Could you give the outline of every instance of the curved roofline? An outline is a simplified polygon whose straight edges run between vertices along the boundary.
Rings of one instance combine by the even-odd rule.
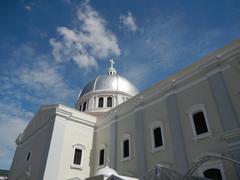
[[[100,76],[97,76],[97,77],[94,82],[93,90],[95,91],[96,83]]]
[[[109,93],[115,92],[113,93],[116,94],[121,94],[131,96],[133,97],[134,96],[126,92],[122,91],[115,90],[111,90],[103,89],[104,90],[91,91],[87,93],[80,97],[79,97],[78,101],[80,98],[83,99],[87,96],[90,95],[98,94],[101,95],[99,93],[103,92],[104,94],[104,92]]]
[[[83,89],[78,99],[82,98],[85,94],[87,94],[91,92],[98,92],[103,90],[115,92],[117,91],[125,93],[131,95],[129,96],[133,96],[140,92],[138,90],[128,79],[117,74],[113,74],[115,75],[104,75],[98,76],[94,79],[90,81],[89,82]],[[119,83],[123,83],[124,86],[121,88]],[[116,81],[116,86],[115,84],[115,88],[113,84],[110,84]],[[109,80],[109,84],[108,82]],[[107,87],[104,87],[105,86]]]

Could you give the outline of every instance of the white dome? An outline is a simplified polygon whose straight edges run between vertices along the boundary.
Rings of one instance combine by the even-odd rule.
[[[81,97],[86,94],[92,92],[107,90],[108,91],[117,91],[125,93],[131,96],[137,95],[139,91],[137,89],[133,84],[126,79],[118,75],[101,75],[103,76],[99,76],[95,79],[89,82],[83,89],[80,95],[80,97]]]
[[[75,108],[80,111],[86,111],[90,113],[95,113],[95,115],[99,113],[102,113],[108,111],[112,108],[126,101],[132,97],[139,93],[139,92],[135,86],[130,82],[126,79],[117,74],[117,70],[113,67],[114,60],[110,60],[111,65],[112,66],[107,69],[107,73],[104,75],[99,76],[93,80],[88,83],[83,89],[79,95],[78,99],[76,103]]]
[[[95,176],[99,175],[103,175],[107,177],[110,177],[111,175],[118,176],[118,173],[113,169],[107,166],[105,167],[100,169],[96,171]]]

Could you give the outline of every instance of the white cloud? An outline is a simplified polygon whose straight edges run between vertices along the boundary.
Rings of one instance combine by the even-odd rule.
[[[74,93],[74,91],[67,86],[62,75],[58,73],[58,72],[54,66],[50,66],[47,62],[41,61],[37,63],[32,67],[26,67],[22,68],[17,71],[16,70],[16,75],[18,82],[18,84],[26,89],[27,89],[28,93],[25,94],[21,92],[20,97],[24,97],[26,100],[38,102],[38,104],[54,103],[65,102],[71,97],[73,97]]]
[[[77,12],[77,24],[75,28],[71,29],[64,27],[58,27],[57,31],[60,36],[60,39],[50,39],[50,43],[53,48],[52,53],[56,61],[61,62],[72,60],[77,64],[78,64],[80,68],[97,67],[97,60],[106,58],[111,55],[120,55],[120,49],[117,40],[116,36],[110,31],[106,27],[106,21],[101,17],[97,11],[96,11],[86,2],[81,5]]]
[[[52,95],[61,97],[68,96],[71,92],[64,82],[63,77],[58,73],[54,67],[50,67],[50,65],[45,62],[39,62],[34,65],[34,67],[20,69],[18,72],[18,76],[20,83],[21,83],[34,90],[38,92],[38,94],[44,93],[42,92],[45,91],[52,94]]]
[[[222,38],[218,38],[224,33],[219,29],[213,29],[195,30],[189,29],[185,22],[184,14],[178,14],[174,16],[168,17],[159,16],[146,23],[143,34],[142,32],[139,37],[134,39],[130,38],[126,39],[122,51],[123,74],[139,87],[143,89],[154,83],[183,68],[212,51],[216,48],[216,43]],[[133,61],[129,61],[129,59],[133,59]]]
[[[127,15],[120,15],[120,21],[123,25],[123,26],[129,30],[129,31],[134,32],[135,32],[139,29],[136,23],[136,21],[131,12],[128,12]]]
[[[0,96],[7,100],[15,99],[16,100],[26,100],[30,103],[34,103],[38,105],[42,104],[55,103],[66,103],[69,99],[73,99],[74,93],[75,95],[75,90],[71,88],[67,85],[63,76],[58,70],[56,65],[49,62],[49,56],[45,55],[39,53],[37,54],[34,48],[29,45],[21,45],[13,51],[12,58],[16,59],[16,62],[20,60],[24,62],[21,67],[18,67],[13,73],[9,74],[7,70],[3,70],[0,79],[2,86],[0,86]],[[34,60],[35,63],[31,62]]]
[[[70,88],[65,81],[61,73],[55,64],[51,64],[49,57],[40,53],[37,53],[33,45],[22,44],[17,47],[11,47],[11,52],[13,52],[6,67],[2,69],[0,79],[0,130],[0,150],[1,168],[9,168],[15,149],[15,140],[19,133],[22,132],[26,125],[33,116],[32,111],[36,111],[39,105],[53,103],[66,103],[71,99],[73,99],[74,94],[77,94],[74,89]],[[13,68],[14,70],[9,73]]]
[[[51,61],[49,56],[38,52],[35,48],[34,44],[23,44],[16,46],[8,46],[9,52],[12,52],[7,61],[4,65],[1,71],[0,82],[0,134],[0,168],[9,169],[15,150],[15,140],[19,133],[22,132],[25,127],[34,114],[29,111],[36,111],[40,104],[59,103],[63,103],[67,104],[70,100],[72,102],[75,92],[74,88],[70,88],[63,76],[63,72],[59,70],[62,68],[56,65],[55,61]]]
[[[33,8],[29,5],[26,5],[24,8],[26,9],[24,10],[31,11],[32,9]]]
[[[124,76],[131,80],[131,82],[133,82],[135,86],[139,87],[141,86],[143,82],[147,81],[150,75],[151,75],[152,67],[149,63],[141,63],[137,64],[133,63],[130,65],[125,67],[124,70]]]
[[[0,102],[0,151],[1,165],[5,167],[0,167],[3,168],[9,168],[12,160],[12,156],[15,150],[16,145],[15,144],[15,140],[19,133],[23,132],[24,128],[26,127],[27,123],[33,115],[33,113],[22,109],[14,104],[8,104]]]

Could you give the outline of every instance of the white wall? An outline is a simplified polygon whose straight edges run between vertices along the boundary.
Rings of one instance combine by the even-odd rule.
[[[92,149],[93,133],[95,122],[95,117],[86,114],[70,108],[61,105],[57,110],[53,134],[50,147],[49,154],[47,162],[46,169],[44,176],[44,180],[53,179],[64,180],[72,178],[77,177],[81,179],[84,179],[90,176],[90,157]],[[72,166],[74,149],[73,146],[77,144],[82,144],[85,148],[82,155],[82,160],[83,164],[81,169],[73,168]]]
[[[32,121],[28,126],[24,132],[23,140],[22,144],[18,145],[12,164],[9,179],[13,180],[18,179],[23,179],[42,180],[48,154],[49,145],[51,140],[52,133],[54,122],[54,112],[51,110],[43,110],[45,109],[39,111]],[[29,152],[31,153],[28,162],[26,159]]]

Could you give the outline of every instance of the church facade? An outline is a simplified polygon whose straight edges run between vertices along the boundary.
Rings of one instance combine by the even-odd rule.
[[[118,75],[112,61],[106,75],[99,76],[87,84],[79,96],[75,109],[59,104],[42,106],[22,133],[18,137],[16,141],[17,146],[15,155],[12,164],[9,179],[14,180],[20,179],[49,180],[85,179],[94,176],[103,175],[107,177],[115,175],[123,179],[130,179],[141,178],[157,165],[175,170],[184,174],[194,165],[207,155],[231,158],[240,161],[240,39],[196,62],[188,67],[140,93],[128,80]],[[240,179],[240,168],[231,163],[220,159],[211,159],[203,164],[194,172],[194,176],[227,180]]]

